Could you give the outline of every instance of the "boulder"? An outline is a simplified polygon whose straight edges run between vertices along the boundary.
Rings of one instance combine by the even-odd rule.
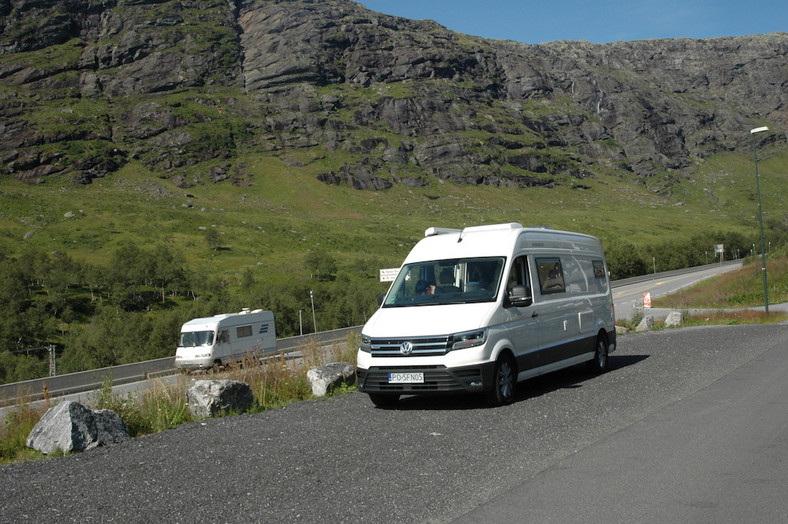
[[[636,332],[640,332],[647,331],[652,329],[654,325],[654,317],[650,315],[643,316],[644,317],[636,328]]]
[[[194,418],[206,418],[229,412],[245,412],[253,405],[254,396],[249,385],[243,382],[226,379],[219,380],[198,380],[194,386],[187,390],[187,397],[188,409]]]
[[[83,451],[128,440],[130,437],[128,428],[120,416],[112,410],[93,410],[73,401],[66,401],[58,404],[47,411],[28,436],[26,443],[28,447],[35,449],[45,454],[51,454],[59,451],[64,452]]]
[[[671,311],[667,316],[665,320],[665,327],[679,327],[684,323],[684,319],[683,314],[679,311]]]
[[[355,383],[356,376],[353,364],[345,362],[336,362],[311,368],[307,373],[307,380],[312,389],[313,395],[318,396],[324,396],[332,389],[344,383],[352,384]]]

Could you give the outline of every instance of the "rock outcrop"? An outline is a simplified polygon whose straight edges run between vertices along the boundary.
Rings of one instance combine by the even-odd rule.
[[[318,175],[326,184],[348,184],[358,189],[384,190],[396,183],[417,183],[424,176],[461,183],[513,187],[573,185],[577,180],[612,171],[642,182],[660,173],[671,173],[661,184],[692,176],[694,164],[705,156],[734,149],[747,141],[746,128],[765,123],[777,129],[786,129],[788,33],[700,40],[683,39],[593,44],[585,42],[552,42],[538,45],[485,39],[459,34],[430,21],[414,21],[373,12],[350,0],[0,0],[0,173],[33,183],[62,174],[81,184],[111,173],[129,162],[137,162],[183,186],[214,181],[210,171],[220,161],[230,167],[220,179],[244,184],[242,156],[247,152],[310,149],[347,160],[341,168]],[[759,140],[778,140],[766,134]]]

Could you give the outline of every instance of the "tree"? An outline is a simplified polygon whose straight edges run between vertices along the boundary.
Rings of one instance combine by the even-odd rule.
[[[611,276],[611,280],[616,280],[646,274],[647,270],[647,265],[636,246],[629,242],[621,240],[617,240],[607,244],[606,254],[606,258]]]
[[[188,282],[187,274],[184,268],[184,258],[166,246],[162,245],[157,245],[149,256],[152,262],[152,284],[160,290],[161,297],[161,301],[165,302],[165,294],[168,290],[172,295],[176,295],[181,291],[186,289]]]
[[[307,254],[304,261],[305,265],[318,281],[333,280],[337,270],[337,261],[329,254],[325,250],[317,249]]]
[[[220,236],[219,232],[214,228],[210,227],[205,230],[205,237],[206,243],[210,249],[215,251],[221,247]]]

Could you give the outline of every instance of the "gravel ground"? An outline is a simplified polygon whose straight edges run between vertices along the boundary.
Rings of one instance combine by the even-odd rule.
[[[197,522],[448,522],[573,453],[710,384],[769,349],[788,346],[788,325],[672,329],[621,336],[608,373],[593,377],[580,366],[521,384],[516,403],[491,410],[477,397],[405,398],[396,410],[376,409],[364,394],[353,393],[334,398],[309,401],[265,413],[207,420],[113,446],[66,457],[0,467],[0,522]]]

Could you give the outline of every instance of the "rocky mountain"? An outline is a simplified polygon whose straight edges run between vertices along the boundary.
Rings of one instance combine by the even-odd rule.
[[[680,39],[595,44],[563,41],[537,45],[484,39],[456,33],[430,21],[414,21],[373,12],[350,0],[0,0],[0,174],[37,184],[57,175],[83,184],[112,173],[129,162],[137,163],[183,187],[228,179],[237,184],[249,183],[242,158],[250,151],[286,155],[308,149],[336,166],[317,175],[322,182],[377,190],[401,183],[423,187],[438,178],[459,183],[511,187],[576,185],[605,172],[644,182],[660,174],[661,191],[677,180],[689,178],[700,158],[749,145],[749,128],[764,125],[783,133],[788,127],[788,33],[700,40]],[[786,142],[776,133],[757,137],[764,141]]]

